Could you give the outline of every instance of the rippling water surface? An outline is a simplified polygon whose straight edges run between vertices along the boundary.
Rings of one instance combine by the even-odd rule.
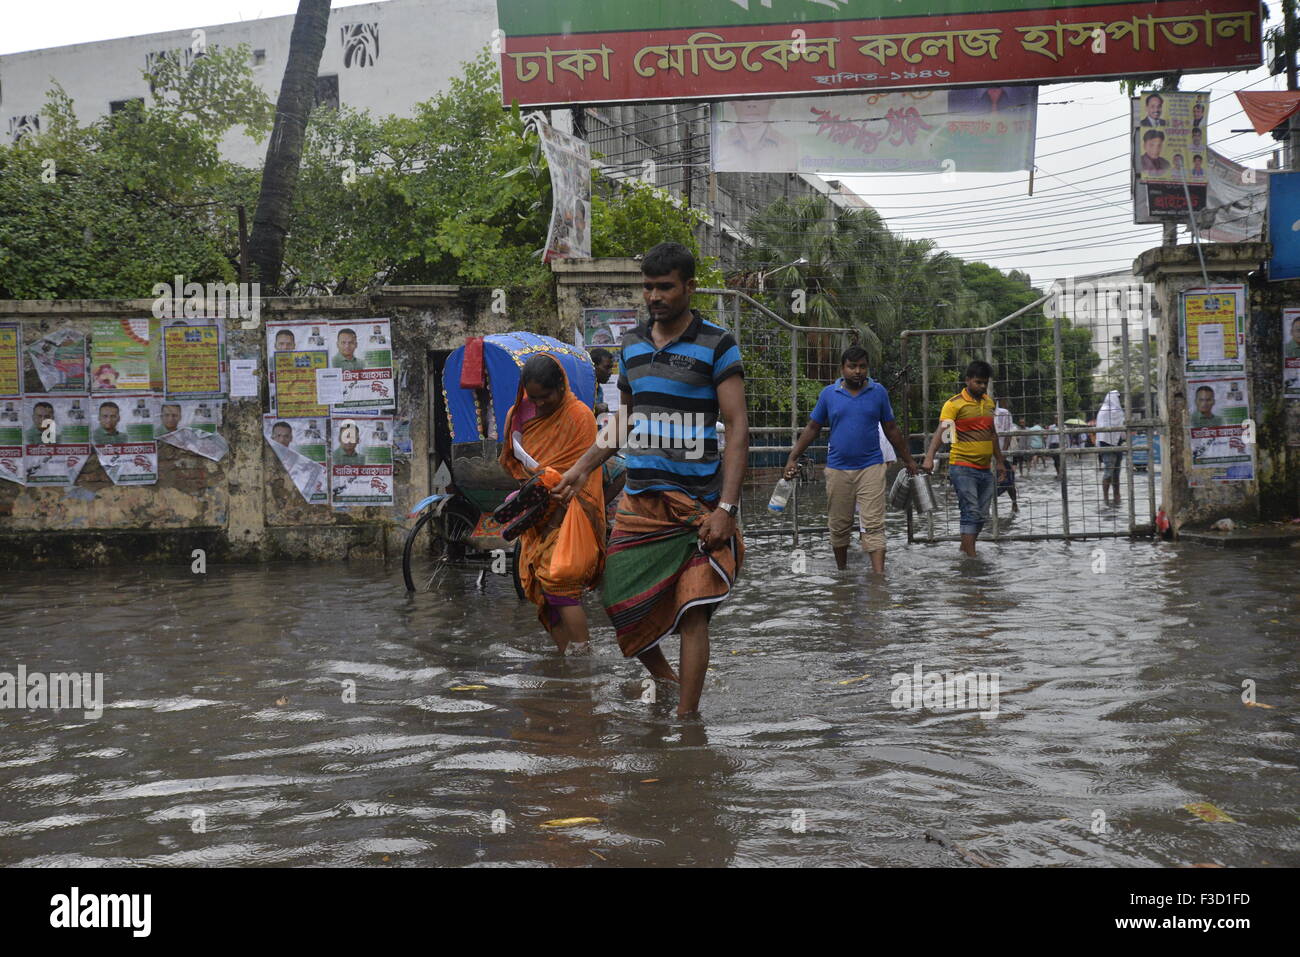
[[[598,602],[588,600],[595,634],[590,655],[560,659],[506,579],[462,569],[445,576],[436,594],[407,597],[398,568],[372,564],[186,568],[30,573],[6,581],[0,670],[103,672],[106,708],[100,720],[49,711],[0,710],[0,863],[11,865],[954,865],[1298,865],[1300,857],[1296,756],[1300,550],[1240,552],[1123,541],[986,544],[977,560],[958,559],[953,545],[907,546],[892,532],[887,581],[872,580],[860,559],[838,573],[824,536],[805,543],[805,568],[794,573],[789,540],[754,539],[736,595],[714,618],[713,660],[699,722],[678,722],[671,693],[645,704],[639,665],[622,659]],[[984,671],[999,677],[998,715],[894,708],[892,674]],[[1236,823],[1204,823],[1183,806],[1209,801]],[[542,823],[577,816],[597,821],[554,830]],[[1245,679],[1268,708],[1243,705]]]

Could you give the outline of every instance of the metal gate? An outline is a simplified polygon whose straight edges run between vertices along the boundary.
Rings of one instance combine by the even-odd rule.
[[[1016,471],[1018,510],[1013,511],[1009,493],[998,492],[984,535],[999,540],[1086,539],[1140,534],[1152,530],[1157,510],[1157,479],[1165,429],[1156,397],[1153,346],[1148,298],[1137,313],[1121,308],[1097,308],[1086,322],[1072,322],[1054,310],[1050,318],[1040,308],[1053,297],[1050,293],[993,324],[976,328],[908,330],[902,333],[910,376],[903,397],[903,418],[916,450],[918,442],[928,444],[944,402],[962,389],[964,368],[971,359],[984,359],[995,369],[989,393],[1012,414],[1013,428],[1006,437],[1008,461]],[[1109,389],[1117,389],[1125,415],[1119,465],[1120,508],[1102,502],[1104,449],[1091,440],[1098,430],[1090,423]],[[946,478],[947,454],[937,456],[935,487],[940,508],[921,518],[908,513],[908,541],[954,541],[959,538],[956,496]]]

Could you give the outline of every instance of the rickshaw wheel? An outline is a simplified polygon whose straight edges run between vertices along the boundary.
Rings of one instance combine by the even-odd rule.
[[[522,586],[520,576],[521,546],[521,541],[516,540],[512,554],[512,578],[514,587],[517,597],[521,600],[526,600],[527,597]]]
[[[443,534],[442,524],[433,511],[426,511],[418,520],[406,537],[403,554],[403,573],[408,592],[427,592],[431,590],[445,565],[447,542]]]

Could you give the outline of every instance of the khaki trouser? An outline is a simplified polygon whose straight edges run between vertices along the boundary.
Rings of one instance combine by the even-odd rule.
[[[828,498],[828,523],[832,547],[847,547],[851,539],[855,502],[858,507],[863,547],[870,552],[886,548],[884,527],[886,496],[885,479],[887,464],[881,463],[858,470],[824,469]]]

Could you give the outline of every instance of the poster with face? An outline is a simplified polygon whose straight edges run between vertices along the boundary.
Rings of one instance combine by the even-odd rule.
[[[264,415],[263,420],[264,437],[306,502],[325,506],[329,501],[329,491],[327,486],[329,449],[327,432],[329,425],[327,418],[284,418],[274,415]]]
[[[342,400],[332,406],[332,414],[337,415],[350,412],[378,411],[395,409],[395,387],[391,327],[389,319],[374,318],[353,320],[337,320],[330,323],[328,340],[329,366],[343,371]]]
[[[1187,385],[1189,401],[1188,416],[1189,445],[1191,456],[1191,485],[1216,481],[1236,481],[1253,479],[1253,446],[1245,437],[1248,412],[1247,385],[1244,377],[1222,377],[1218,378],[1188,378]]]
[[[267,376],[272,410],[277,412],[276,353],[294,354],[304,352],[316,353],[325,357],[326,361],[320,364],[328,364],[327,336],[329,332],[329,320],[311,320],[303,322],[268,322],[265,327],[266,333]],[[314,390],[314,375],[310,381]],[[296,365],[290,360],[290,366]],[[285,410],[289,415],[291,410]]]
[[[70,486],[74,484],[91,452],[91,404],[89,394],[75,395],[47,393],[27,395],[23,401],[25,483],[30,486]]]
[[[19,484],[25,484],[23,466],[23,404],[19,397],[0,398],[0,478]]]
[[[151,392],[122,392],[109,396],[100,395],[92,397],[95,419],[91,434],[91,440],[102,467],[115,485],[151,485],[156,483],[158,471],[156,432],[160,412],[161,396]]]
[[[330,422],[330,501],[336,507],[389,506],[394,505],[393,420],[392,416],[332,416]]]
[[[175,400],[162,398],[155,434],[160,442],[191,452],[214,461],[220,461],[228,451],[228,443],[217,431],[222,419],[224,402],[210,399],[192,400]]]

